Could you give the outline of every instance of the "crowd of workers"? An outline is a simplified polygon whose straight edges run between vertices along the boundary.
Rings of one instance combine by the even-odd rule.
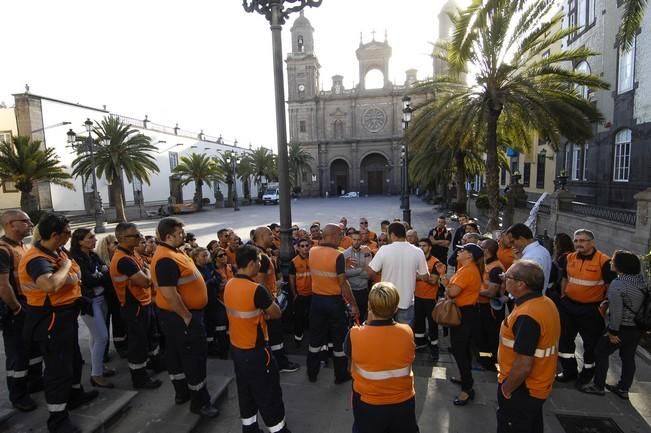
[[[412,366],[417,350],[427,350],[432,363],[439,360],[439,332],[450,336],[451,350],[460,374],[449,379],[461,387],[452,404],[465,407],[474,397],[472,366],[475,361],[482,369],[497,371],[498,432],[543,432],[542,407],[555,382],[575,381],[578,391],[604,396],[606,389],[626,400],[635,373],[635,350],[642,335],[634,320],[647,291],[637,255],[618,249],[611,258],[596,248],[594,234],[586,229],[556,235],[552,253],[539,243],[526,225],[517,223],[495,237],[482,235],[477,223],[459,215],[459,228],[451,231],[442,215],[426,236],[421,237],[404,222],[383,220],[377,233],[370,230],[367,218],[360,219],[358,227],[349,227],[345,216],[338,224],[314,222],[308,230],[295,226],[291,229],[294,252],[286,283],[279,272],[280,228],[277,224],[255,228],[244,241],[231,229],[222,229],[204,249],[178,218],[161,218],[155,236],[144,236],[134,223],[121,223],[98,243],[91,229],[79,228],[72,233],[68,219],[59,214],[45,214],[39,222],[31,249],[22,241],[32,234],[33,224],[24,212],[10,209],[0,216],[5,233],[0,240],[0,292],[9,397],[15,408],[29,412],[37,406],[29,394],[45,389],[49,432],[78,432],[67,412],[96,398],[98,390],[85,391],[81,383],[82,361],[78,333],[79,313],[90,332],[90,385],[110,389],[115,371],[107,367],[110,334],[117,353],[127,359],[134,389],[156,389],[163,383],[153,375],[166,370],[174,387],[176,404],[190,403],[190,410],[207,418],[219,415],[206,386],[206,360],[208,356],[233,359],[243,433],[259,432],[257,413],[271,432],[288,432],[279,374],[298,371],[300,366],[288,359],[283,336],[289,323],[295,344],[300,347],[308,331],[306,373],[310,382],[317,382],[322,363],[331,357],[337,386],[352,380],[354,433],[418,433]],[[440,327],[431,316],[440,299],[453,299],[461,318],[459,326]],[[622,360],[621,380],[616,384],[605,384],[609,355],[618,349]],[[578,333],[583,339],[583,364],[579,373],[573,344]]]

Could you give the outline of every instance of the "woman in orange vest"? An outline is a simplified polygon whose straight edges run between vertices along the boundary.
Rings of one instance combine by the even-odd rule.
[[[415,396],[412,364],[415,358],[415,350],[414,335],[410,326],[394,322],[393,317],[398,310],[399,294],[395,286],[387,282],[380,282],[373,286],[368,297],[368,319],[363,327],[356,326],[351,329],[344,343],[344,352],[350,357],[352,364],[351,371],[353,379],[353,408],[354,420],[353,431],[359,433],[418,433],[415,409]]]
[[[474,398],[473,381],[471,370],[472,361],[471,340],[478,318],[477,310],[475,305],[478,299],[482,284],[483,271],[484,267],[482,249],[476,244],[469,243],[459,247],[457,255],[457,271],[451,278],[447,278],[443,264],[437,264],[437,269],[442,276],[440,280],[445,288],[446,296],[454,300],[461,313],[461,325],[450,328],[450,336],[452,348],[452,352],[460,372],[460,378],[451,378],[452,382],[461,385],[462,391],[453,401],[454,405],[463,406]]]
[[[500,276],[505,270],[497,256],[499,246],[497,241],[491,239],[487,239],[481,242],[481,247],[484,253],[484,259],[485,267],[483,275],[483,285],[477,303],[479,317],[477,331],[477,344],[479,351],[479,355],[478,359],[479,363],[485,370],[496,371],[497,354],[500,324],[504,319],[505,315],[504,306],[500,309],[495,309],[491,303],[491,299],[500,298],[501,294],[502,281]]]

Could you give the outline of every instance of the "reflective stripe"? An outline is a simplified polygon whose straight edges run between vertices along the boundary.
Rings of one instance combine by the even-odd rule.
[[[479,357],[492,357],[493,355],[493,353],[491,352],[481,352],[480,350],[479,355]]]
[[[17,371],[11,370],[7,370],[6,375],[7,373],[7,377],[14,378],[16,379],[26,377],[28,374],[28,370]]]
[[[206,383],[205,379],[196,385],[192,385],[188,384],[188,388],[192,391],[198,391],[205,387]]]
[[[602,280],[598,280],[598,281],[579,279],[574,277],[568,276],[568,282],[570,282],[578,285],[587,286],[594,286],[603,285],[606,283]]]
[[[200,275],[198,272],[194,272],[192,275],[185,277],[179,278],[177,282],[178,285],[181,285],[189,283],[193,281],[197,280]]]
[[[113,341],[116,342],[121,342],[126,341],[126,337],[113,337]]]
[[[311,276],[311,272],[302,272],[298,273],[295,273],[296,277],[304,277]]]
[[[285,419],[283,418],[279,423],[273,426],[268,427],[270,433],[276,433],[282,430],[285,426]]]
[[[128,280],[130,278],[124,275],[119,275],[121,276],[112,276],[111,279],[115,282],[123,282]]]
[[[309,352],[314,353],[320,353],[322,349],[319,347],[308,346],[308,348]]]
[[[303,340],[303,336],[296,336],[295,334],[294,339],[297,341],[301,341]]]
[[[329,343],[326,345],[324,345],[324,347],[326,350],[330,348],[333,348],[334,346],[334,344],[333,343]]]
[[[74,384],[70,387],[73,389],[81,389],[81,385],[80,383],[78,384]]]
[[[317,276],[323,277],[327,277],[336,278],[338,274],[336,272],[320,271],[322,270],[311,269],[311,274]]]
[[[147,353],[150,354],[148,355],[154,356],[158,355],[160,352],[160,346],[158,346],[152,351]]]
[[[241,419],[242,425],[247,426],[249,426],[255,424],[257,421],[257,415],[253,415],[252,417],[248,418],[243,418]]]
[[[282,343],[275,345],[271,345],[270,347],[272,351],[276,351],[281,350],[284,348],[284,343]]]
[[[569,359],[575,358],[575,353],[567,353],[559,352],[558,355],[560,358]]]
[[[215,331],[225,331],[229,328],[227,326],[223,325],[221,326],[217,326],[215,327]]]
[[[430,342],[430,345],[435,346],[439,345],[438,344],[438,340],[434,340]]]
[[[592,364],[584,364],[584,369],[587,368],[593,368],[597,365],[594,363],[590,363]]]
[[[345,352],[341,351],[339,351],[333,350],[333,356],[338,357],[346,357],[346,356]]]
[[[29,364],[30,366],[38,364],[42,362],[43,362],[43,357],[41,356],[33,358],[32,357],[29,361]]]
[[[551,346],[544,349],[538,348],[535,350],[534,357],[539,358],[545,358],[550,356],[556,353],[556,346]],[[515,341],[513,340],[500,337],[500,341],[503,345],[512,349],[514,346]],[[492,354],[489,355],[492,356]],[[574,357],[574,355],[571,356]],[[480,355],[481,357],[481,352]],[[560,352],[559,355],[560,357]]]
[[[214,337],[206,337],[206,342],[214,342]]]
[[[58,412],[65,411],[66,409],[67,403],[63,403],[59,404],[47,404],[48,411],[51,412]]]
[[[24,291],[28,291],[38,289],[38,287],[36,284],[32,283],[27,283],[29,284],[21,284],[21,290]]]
[[[409,366],[403,368],[390,370],[376,371],[371,371],[365,370],[355,364],[355,369],[360,375],[366,379],[371,380],[382,380],[407,376],[409,376],[411,372],[411,367]]]
[[[244,319],[249,319],[257,317],[262,313],[260,309],[258,309],[250,311],[242,311],[236,310],[229,308],[227,308],[227,313],[235,317],[241,318]]]
[[[415,338],[423,338],[425,337],[425,333],[416,333],[414,334]]]
[[[128,363],[128,365],[129,369],[134,370],[145,368],[147,364],[147,362],[143,362],[145,363]]]
[[[179,373],[177,374],[169,374],[170,379],[173,381],[178,380],[182,380],[186,379],[186,377],[184,373]]]

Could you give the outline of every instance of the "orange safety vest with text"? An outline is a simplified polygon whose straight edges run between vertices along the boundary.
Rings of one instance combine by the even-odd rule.
[[[492,270],[497,268],[502,270],[504,273],[504,267],[502,263],[497,259],[485,265],[485,268],[483,276],[483,283],[482,290],[487,289],[490,282],[490,273]],[[485,304],[489,303],[490,299],[491,298],[481,295],[480,294],[477,303]]]
[[[268,341],[268,336],[267,325],[263,315],[263,311],[257,308],[254,301],[255,294],[258,284],[255,282],[246,278],[236,277],[228,281],[225,287],[224,294],[224,301],[229,323],[229,331],[230,343],[235,347],[242,349],[251,349],[255,348],[259,340],[259,334],[262,333],[264,341]]]
[[[58,268],[58,262],[69,258],[64,250],[60,249],[55,253],[56,257],[47,252],[39,244],[29,249],[22,258],[19,265],[19,277],[21,289],[26,298],[28,306],[41,307],[45,306],[47,299],[53,307],[72,305],[81,295],[81,271],[79,265],[73,260],[64,284],[55,291],[49,293],[39,288],[27,271],[27,267],[30,262],[37,258],[43,258],[52,264],[55,272]]]
[[[574,301],[581,303],[594,303],[601,302],[605,297],[607,285],[603,279],[602,268],[605,263],[609,260],[608,256],[597,250],[595,252],[591,259],[587,260],[581,259],[576,252],[567,255],[567,263],[566,267],[567,279],[567,284],[565,288],[565,296]]]
[[[354,391],[360,394],[361,400],[369,404],[380,405],[401,403],[414,397],[415,393],[412,366],[415,356],[414,334],[409,325],[395,323],[390,325],[374,325],[354,326],[350,331],[352,354],[352,362],[351,373],[354,379],[353,386]]]
[[[415,290],[415,297],[423,299],[436,299],[438,294],[439,284],[433,285],[428,282],[421,280],[417,280]],[[427,264],[430,274],[434,272],[436,264],[440,262],[436,257],[430,256],[427,260]]]
[[[297,295],[306,296],[310,296],[312,293],[312,282],[310,269],[309,264],[309,259],[304,259],[299,255],[298,255],[292,259],[292,261],[296,270],[296,289]]]
[[[152,260],[152,281],[154,286],[157,290],[160,287],[156,273],[156,268],[158,261],[164,258],[172,259],[178,267],[180,274],[176,286],[178,292],[184,305],[190,310],[201,310],[208,304],[207,287],[201,274],[190,257],[177,249],[172,249],[162,244],[157,248]],[[163,310],[172,311],[163,293],[159,293],[156,297],[156,305]]]
[[[309,258],[309,265],[312,282],[312,293],[318,295],[337,296],[342,294],[336,270],[336,263],[341,252],[335,248],[328,246],[319,246],[311,248]]]
[[[534,356],[534,361],[532,369],[525,381],[527,387],[531,396],[540,399],[546,399],[552,391],[552,386],[555,379],[558,354],[558,343],[560,338],[561,328],[558,310],[552,300],[545,296],[538,296],[516,306],[510,314],[502,323],[500,331],[500,339],[498,351],[498,380],[500,384],[508,377],[516,358],[517,354],[514,350],[515,338],[513,328],[519,316],[528,316],[537,322],[540,327],[540,334]]]
[[[10,257],[11,263],[11,271],[9,274],[9,282],[16,296],[23,296],[20,286],[19,264],[22,258],[27,252],[28,248],[21,242],[16,244],[0,239],[0,249],[4,249]]]
[[[150,287],[141,287],[132,282],[127,275],[120,273],[118,269],[118,264],[121,259],[125,257],[132,259],[138,266],[141,271],[144,264],[143,259],[139,256],[129,254],[120,248],[117,248],[110,262],[110,274],[113,285],[120,304],[124,306],[127,301],[127,289],[135,300],[144,306],[151,304],[152,298]]]

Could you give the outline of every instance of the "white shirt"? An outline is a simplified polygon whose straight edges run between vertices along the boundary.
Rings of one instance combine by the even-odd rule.
[[[534,241],[523,249],[521,259],[531,260],[541,265],[543,269],[545,281],[543,293],[545,293],[549,285],[552,263],[551,255],[544,246],[540,245],[538,241]]]
[[[400,293],[399,309],[406,309],[413,305],[417,274],[425,275],[429,275],[427,264],[423,251],[419,248],[404,241],[398,241],[381,247],[368,266],[375,272],[382,272],[382,281],[390,282],[394,284]]]

